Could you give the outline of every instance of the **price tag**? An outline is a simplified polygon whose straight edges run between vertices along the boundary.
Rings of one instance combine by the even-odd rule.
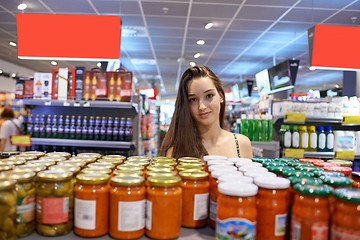
[[[63,106],[70,106],[70,103],[66,101],[63,103]]]
[[[45,101],[45,106],[51,106],[51,101]]]
[[[90,107],[90,102],[86,102],[82,105],[85,107]]]
[[[285,153],[285,157],[290,158],[303,158],[304,156],[304,149],[294,149],[286,148],[284,152]]]
[[[345,116],[344,115],[342,124],[360,124],[360,116]]]
[[[75,102],[74,105],[74,107],[80,107],[80,103]]]
[[[293,123],[304,124],[306,119],[306,115],[302,113],[286,113],[285,119],[284,122],[287,123],[291,123],[289,122]]]
[[[10,144],[16,146],[31,146],[31,136],[29,135],[10,135],[9,141],[10,139]]]
[[[335,158],[338,159],[346,159],[353,160],[355,156],[355,152],[353,151],[336,151],[335,154]]]

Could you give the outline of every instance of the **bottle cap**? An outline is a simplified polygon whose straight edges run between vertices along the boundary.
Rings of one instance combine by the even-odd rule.
[[[236,119],[236,123],[239,124],[241,123],[241,119],[237,118],[239,119]]]
[[[241,114],[241,119],[246,119],[247,118],[246,114]]]
[[[256,185],[248,183],[238,182],[240,183],[230,182],[223,182],[218,184],[218,191],[223,194],[232,196],[241,197],[247,197],[254,196],[256,195],[258,191],[258,187]]]

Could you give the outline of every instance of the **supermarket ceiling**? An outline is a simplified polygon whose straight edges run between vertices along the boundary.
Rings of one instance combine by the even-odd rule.
[[[310,88],[325,89],[342,84],[342,71],[321,70],[309,71],[307,29],[317,24],[325,24],[351,26],[360,26],[360,0],[130,0],[126,1],[114,0],[0,0],[0,59],[7,61],[41,72],[50,72],[53,67],[48,60],[21,60],[17,58],[17,48],[9,45],[10,40],[16,42],[16,23],[17,5],[23,2],[29,6],[24,13],[72,14],[95,15],[114,15],[122,17],[121,63],[129,70],[133,72],[143,87],[155,86],[164,90],[161,94],[171,94],[176,92],[177,81],[190,62],[210,67],[225,83],[228,88],[234,83],[242,82],[248,79],[254,79],[254,74],[288,59],[300,59],[300,66],[296,82],[296,92],[302,92]],[[96,62],[58,61],[58,67],[67,67],[84,66],[88,69],[96,67]],[[95,30],[88,35],[99,34],[107,28]],[[205,29],[205,25],[211,21],[214,25],[211,29]],[[197,40],[205,40],[205,45],[198,45]],[[198,58],[193,57],[197,53],[201,53]]]

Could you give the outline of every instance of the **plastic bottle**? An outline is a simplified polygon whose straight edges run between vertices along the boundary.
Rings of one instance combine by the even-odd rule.
[[[290,130],[290,126],[289,125],[285,125],[284,140],[283,138],[284,147],[286,148],[290,148],[291,146],[292,135]]]
[[[257,113],[254,118],[254,130],[253,137],[254,141],[260,141],[260,121],[259,116]]]
[[[306,149],[308,149],[309,141],[309,136],[307,131],[307,127],[305,126],[298,126],[300,137],[300,144],[299,148],[302,149],[308,150]]]
[[[324,130],[324,127],[320,126],[318,127],[316,127],[317,132],[318,136],[317,145],[317,151],[320,152],[325,152],[326,150],[326,134]]]
[[[270,142],[272,141],[273,131],[273,120],[272,115],[267,115],[268,129],[267,141]]]
[[[252,114],[250,114],[247,116],[248,130],[248,138],[251,140],[249,141],[254,141],[254,120],[253,120],[254,118]]]
[[[241,129],[242,131],[241,126],[241,119],[237,119],[236,122],[236,133],[241,133]]]
[[[260,126],[260,141],[267,141],[266,137],[268,129],[266,118],[264,114],[261,115]]]
[[[247,119],[246,114],[242,114],[241,117],[241,133],[242,135],[247,136],[247,129],[248,131],[247,126]]]
[[[317,135],[315,126],[308,126],[309,137],[309,141],[308,150],[310,152],[316,152],[317,150]]]
[[[298,127],[297,125],[293,125],[292,128],[292,132],[291,147],[297,149],[299,148],[299,141],[300,137],[299,134]]]
[[[284,148],[284,135],[286,131],[286,125],[281,125],[280,128],[279,132],[280,140],[280,147],[283,148]]]

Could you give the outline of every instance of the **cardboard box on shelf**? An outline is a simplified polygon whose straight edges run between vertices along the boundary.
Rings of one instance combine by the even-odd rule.
[[[24,93],[23,98],[33,98],[34,82],[34,80],[32,79],[30,80],[24,80]]]
[[[74,100],[75,98],[76,78],[75,69],[59,68],[61,69],[53,69],[52,72],[52,99],[57,100]],[[59,72],[60,70],[60,74],[59,76]]]

